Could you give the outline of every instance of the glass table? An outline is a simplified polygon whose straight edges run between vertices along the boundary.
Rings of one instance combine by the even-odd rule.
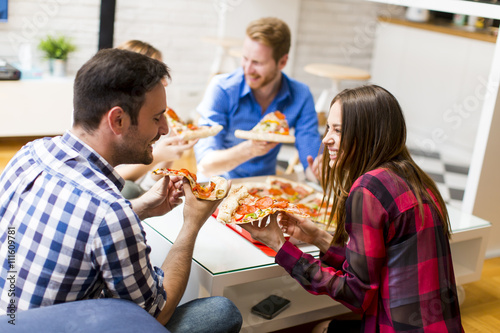
[[[185,293],[181,303],[200,297],[215,296],[224,296],[232,300],[240,310],[244,320],[242,332],[260,332],[277,330],[350,312],[347,308],[325,295],[315,296],[307,292],[279,266],[274,263],[274,258],[267,255],[243,237],[230,228],[221,224],[211,217],[201,229],[194,249],[191,273]],[[451,245],[457,284],[463,284],[478,280],[481,274],[490,224],[482,219],[466,214],[453,207],[448,207],[453,231]],[[147,242],[152,247],[151,258],[153,265],[160,267],[170,247],[177,237],[183,222],[182,204],[166,215],[144,220]],[[251,307],[271,294],[275,294],[291,300],[291,306],[272,320],[266,320],[251,313]],[[318,249],[311,245],[297,244],[304,251],[316,257],[319,253]]]

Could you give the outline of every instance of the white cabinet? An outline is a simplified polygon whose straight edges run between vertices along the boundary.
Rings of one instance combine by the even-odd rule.
[[[9,81],[0,81],[0,137],[29,136],[45,136],[60,135],[72,126],[73,94],[73,82],[74,78],[51,78],[51,79]]]
[[[408,145],[427,151],[439,151],[450,160],[466,165],[470,164],[484,99],[488,92],[487,85],[495,47],[494,43],[382,21],[378,27],[372,66],[372,82],[389,90],[399,101],[405,114],[408,130]]]

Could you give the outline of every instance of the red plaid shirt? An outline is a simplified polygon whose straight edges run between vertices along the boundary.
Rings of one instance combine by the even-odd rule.
[[[390,174],[386,169],[377,169],[362,175],[353,185],[346,204],[346,230],[350,239],[345,247],[332,247],[318,259],[303,253],[289,242],[285,243],[276,256],[276,261],[310,293],[329,295],[355,312],[363,314],[364,332],[463,332],[449,242],[443,232],[442,223],[437,212],[429,203],[424,203],[424,223],[419,212],[416,199],[403,179]]]

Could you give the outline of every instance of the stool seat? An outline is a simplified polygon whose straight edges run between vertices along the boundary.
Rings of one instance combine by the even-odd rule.
[[[340,82],[343,80],[368,80],[372,77],[369,72],[364,70],[352,67],[322,63],[312,63],[305,66],[304,70],[309,73],[314,75],[331,79],[332,85],[330,89],[324,89],[321,93],[315,105],[315,108],[320,118],[324,118],[324,114],[328,112],[329,108],[330,102],[335,95],[340,92]]]
[[[352,67],[321,63],[312,63],[304,67],[305,71],[311,74],[336,80],[367,80],[371,78],[370,72],[364,70]]]
[[[212,65],[210,78],[211,77],[215,76],[213,75],[229,72],[238,66],[238,61],[230,53],[231,48],[239,47],[243,44],[243,40],[238,38],[228,37],[222,37],[206,36],[202,37],[202,41],[212,44],[217,46],[216,55]]]
[[[225,48],[235,47],[240,46],[243,44],[243,39],[236,38],[230,37],[222,37],[206,36],[202,38],[202,41]]]

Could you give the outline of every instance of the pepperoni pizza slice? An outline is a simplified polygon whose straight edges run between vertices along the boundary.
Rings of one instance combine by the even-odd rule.
[[[226,199],[221,203],[217,217],[218,221],[224,224],[240,224],[249,223],[254,221],[261,220],[266,217],[279,211],[283,211],[292,214],[304,217],[309,217],[305,209],[302,209],[295,205],[285,201],[280,201],[268,196],[260,197],[254,196],[250,194],[245,186],[240,186],[229,193]]]
[[[169,126],[174,130],[176,134],[183,137],[183,139],[187,141],[199,138],[203,138],[217,135],[223,128],[223,125],[205,126],[197,126],[193,124],[186,123],[182,121],[173,109],[167,107],[166,113]]]
[[[191,188],[195,196],[200,199],[207,200],[216,200],[224,198],[229,188],[228,182],[225,178],[217,176],[211,177],[208,185],[204,185],[197,183],[197,176],[186,169],[181,169],[177,170],[165,168],[153,170],[153,174],[165,176],[170,175],[183,177],[187,178],[190,183]]]
[[[276,110],[275,112],[268,114],[262,118],[260,122],[249,131],[237,130],[233,134],[238,138],[252,140],[273,142],[286,143],[295,143],[295,136],[289,134],[289,126],[285,116],[282,112]]]

